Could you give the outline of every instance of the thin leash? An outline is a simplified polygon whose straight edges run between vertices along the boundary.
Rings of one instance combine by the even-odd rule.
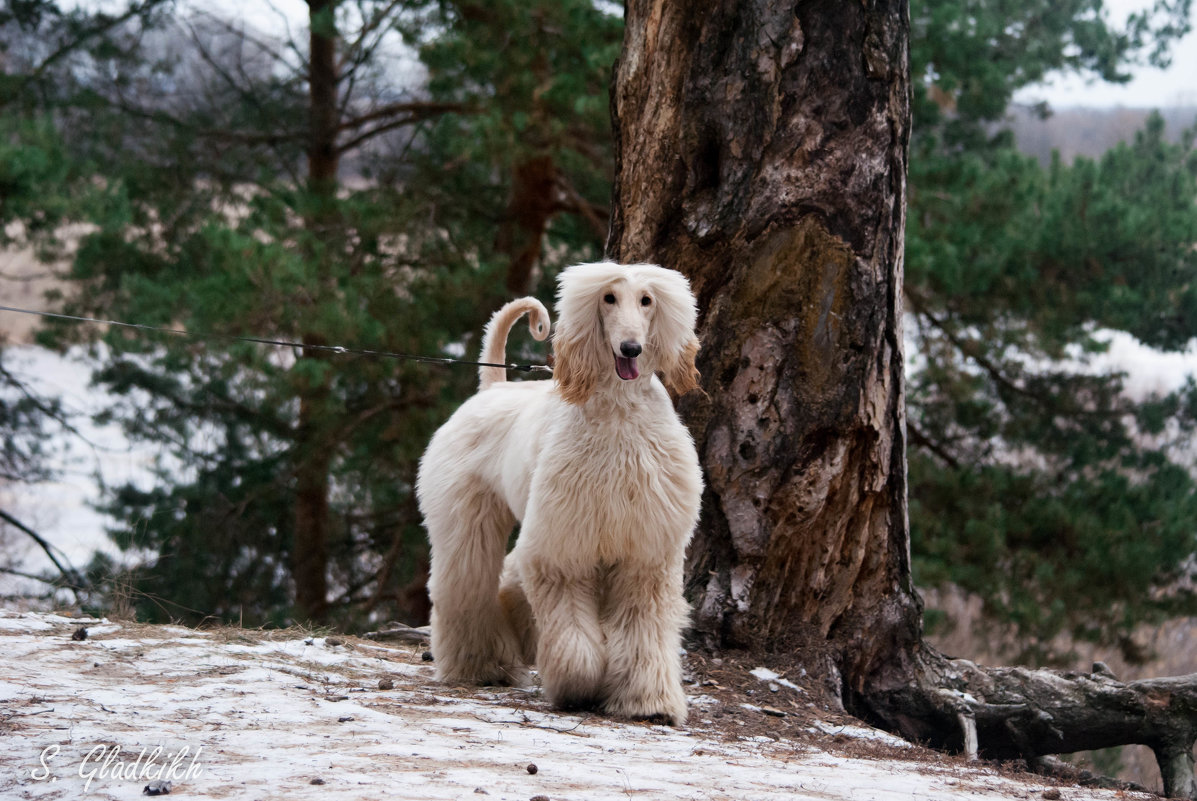
[[[312,344],[261,337],[217,334],[202,334],[184,330],[111,320],[106,320],[5,306],[0,306],[0,311],[11,312],[63,320],[121,327],[163,333],[200,340],[218,339],[280,347],[288,347],[327,352],[339,355],[355,355],[453,366],[496,367],[528,373],[533,372],[543,372],[552,373],[552,368],[546,365],[526,364],[500,364],[449,358],[417,355],[352,347]]]

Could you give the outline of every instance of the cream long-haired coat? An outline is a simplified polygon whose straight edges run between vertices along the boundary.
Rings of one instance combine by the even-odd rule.
[[[684,276],[659,266],[600,263],[569,267],[559,278],[554,380],[507,383],[502,368],[480,367],[480,388],[434,436],[421,462],[417,490],[431,545],[432,648],[439,680],[452,683],[522,685],[532,662],[538,666],[547,697],[559,708],[597,707],[610,714],[683,723],[686,716],[679,652],[688,609],[682,594],[684,552],[698,517],[702,483],[694,442],[678,418],[662,380],[680,394],[696,387],[695,301]],[[549,317],[542,303],[527,297],[507,304],[493,316],[485,332],[482,362],[502,362],[509,328],[526,312],[535,338],[548,336]],[[518,520],[521,532],[512,553],[504,557],[510,532]]]

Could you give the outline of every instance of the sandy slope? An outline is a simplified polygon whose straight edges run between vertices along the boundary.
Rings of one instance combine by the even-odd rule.
[[[286,799],[532,799],[834,799],[869,800],[1035,798],[1093,799],[1152,798],[1071,787],[1056,788],[909,748],[910,759],[890,744],[882,756],[849,756],[832,745],[845,739],[843,728],[828,735],[806,726],[802,743],[722,714],[728,703],[691,687],[692,723],[683,730],[551,712],[536,691],[468,691],[436,686],[418,647],[381,645],[353,638],[308,637],[292,632],[196,631],[174,626],[149,627],[0,609],[0,799],[133,799],[158,776],[174,779],[172,795],[197,798]],[[779,705],[803,691],[784,686],[768,699]],[[744,715],[766,718],[750,704],[731,704]],[[86,623],[88,639],[74,642],[70,635]],[[393,680],[394,689],[378,689],[382,678]],[[853,739],[870,736],[863,730],[852,730]]]

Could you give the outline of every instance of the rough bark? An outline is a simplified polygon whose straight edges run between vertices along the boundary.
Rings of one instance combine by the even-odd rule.
[[[1030,762],[1043,755],[1100,749],[1129,744],[1147,744],[1155,753],[1168,797],[1197,798],[1193,769],[1193,746],[1197,736],[1197,674],[1123,683],[1096,666],[1092,674],[1018,668],[982,668],[963,659],[949,660],[929,649],[919,656],[917,667],[904,685],[891,685],[880,691],[873,689],[857,705],[871,720],[908,738],[937,747],[995,759],[1025,759]]]
[[[651,261],[678,269],[690,278],[699,298],[703,390],[680,399],[679,406],[696,438],[708,485],[702,517],[689,557],[688,582],[698,632],[719,645],[812,644],[825,658],[829,676],[849,711],[912,739],[996,757],[1025,757],[1139,741],[1156,749],[1169,791],[1192,797],[1193,678],[1129,684],[1055,672],[981,668],[943,656],[921,642],[921,602],[912,584],[906,500],[901,291],[907,143],[909,130],[908,9],[905,0],[774,2],[770,0],[628,0],[624,49],[616,68],[611,99],[617,161],[608,254],[619,262]]]
[[[707,394],[685,397],[681,407],[699,443],[709,486],[689,568],[699,628],[730,645],[788,634],[798,626],[842,644],[847,678],[862,679],[918,643],[920,610],[910,579],[906,526],[900,294],[908,118],[906,7],[900,2],[780,4],[761,0],[715,4],[632,0],[613,95],[617,159],[610,255],[622,261],[658,261],[690,276],[703,312],[701,369]]]
[[[330,519],[329,486],[329,472],[331,468],[331,454],[322,435],[321,421],[324,417],[328,397],[327,386],[314,386],[301,391],[298,424],[293,445],[295,486],[295,517],[291,565],[292,577],[294,581],[296,611],[300,619],[313,622],[324,620],[328,611],[328,544]],[[301,358],[323,358],[310,355]]]

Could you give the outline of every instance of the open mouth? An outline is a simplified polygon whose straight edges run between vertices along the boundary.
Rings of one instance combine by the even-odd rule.
[[[619,377],[624,380],[629,380],[636,379],[639,375],[636,358],[615,355],[616,371]]]

